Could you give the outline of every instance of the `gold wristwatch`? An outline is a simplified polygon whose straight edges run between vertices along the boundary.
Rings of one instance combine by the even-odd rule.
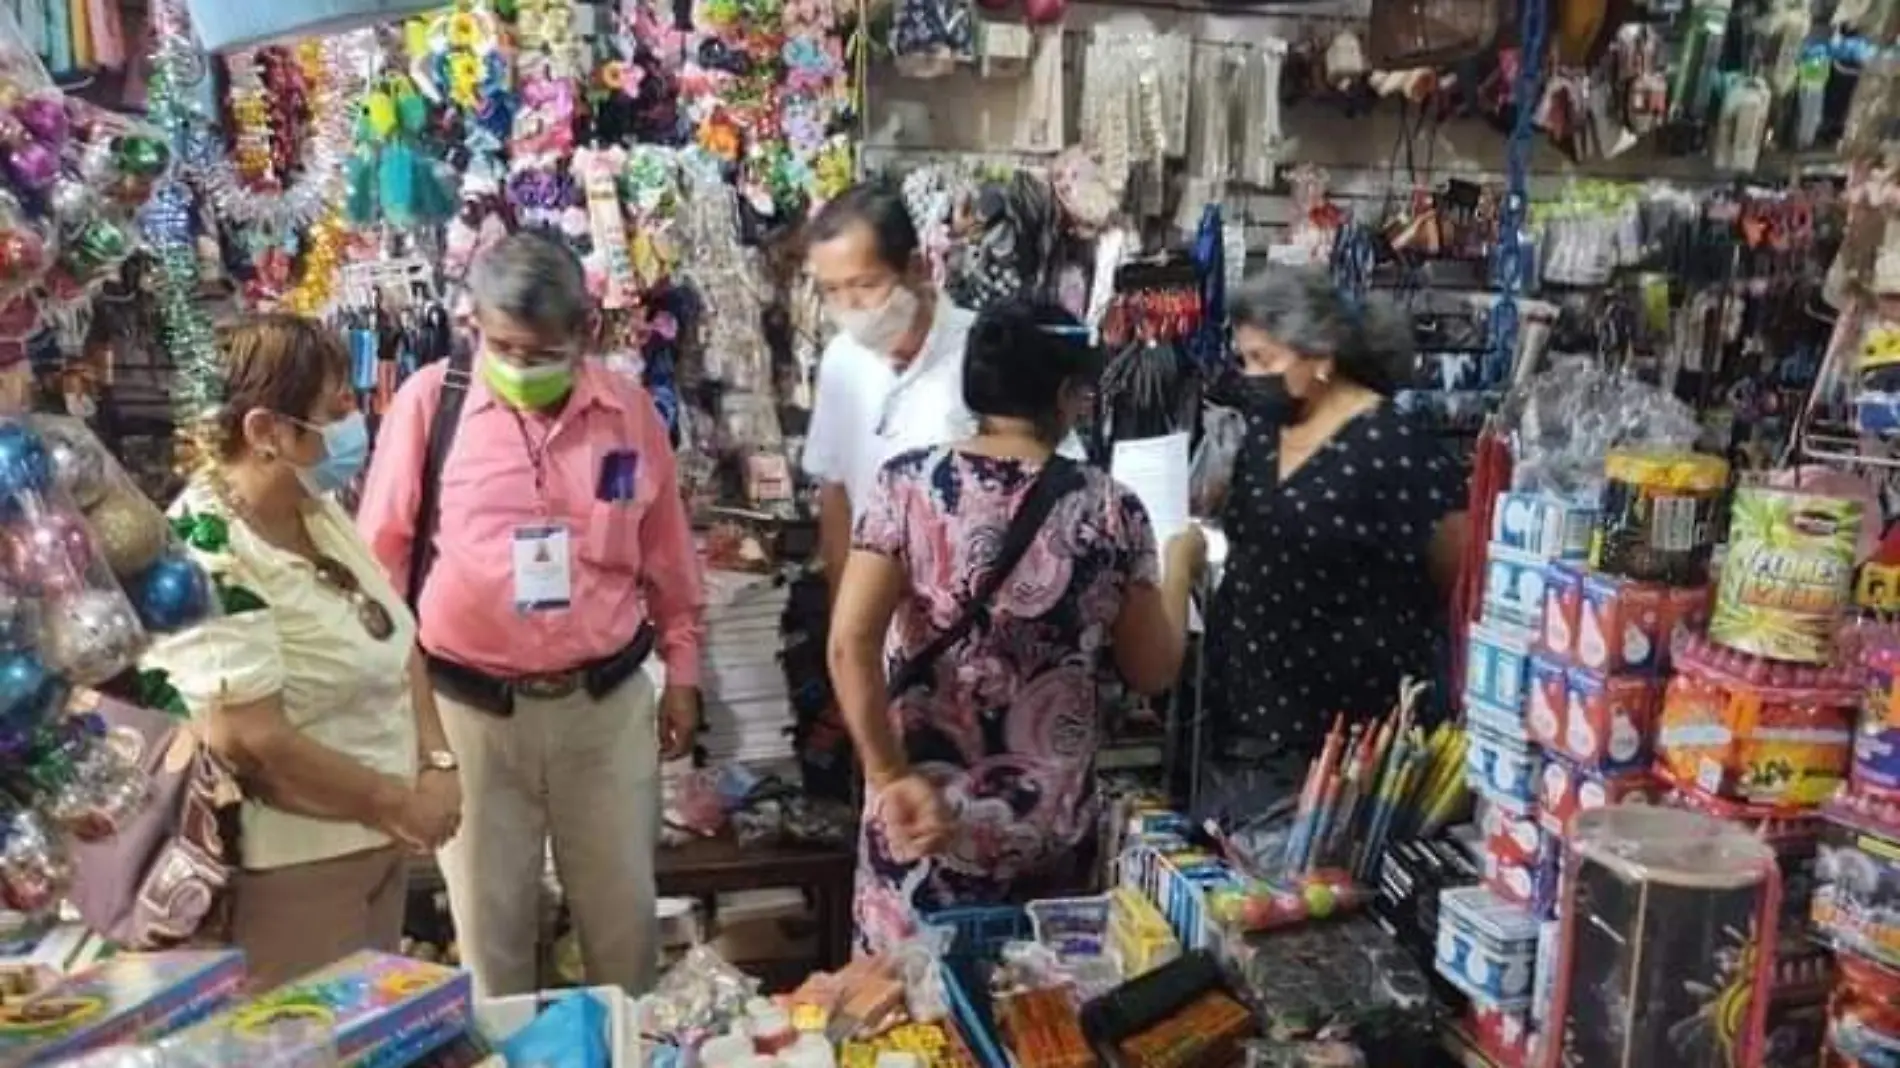
[[[451,772],[459,769],[459,763],[454,752],[444,749],[422,751],[420,762],[421,769],[427,771],[440,771]]]

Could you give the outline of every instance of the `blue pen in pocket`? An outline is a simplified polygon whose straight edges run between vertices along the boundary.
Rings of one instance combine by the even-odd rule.
[[[627,450],[616,450],[606,454],[602,461],[597,488],[597,499],[608,502],[628,502],[636,498],[639,453]]]

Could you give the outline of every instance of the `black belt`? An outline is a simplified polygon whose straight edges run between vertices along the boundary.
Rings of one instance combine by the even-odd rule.
[[[499,717],[513,716],[516,697],[538,700],[560,700],[582,691],[596,701],[613,693],[645,665],[654,648],[656,633],[651,622],[644,622],[629,643],[616,653],[564,671],[508,677],[497,676],[433,654],[425,654],[430,678],[437,689],[454,700]]]

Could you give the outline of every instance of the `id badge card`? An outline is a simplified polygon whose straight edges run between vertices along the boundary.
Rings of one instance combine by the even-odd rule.
[[[570,605],[572,575],[570,531],[561,525],[521,526],[514,531],[512,547],[514,605],[519,614],[567,609]]]

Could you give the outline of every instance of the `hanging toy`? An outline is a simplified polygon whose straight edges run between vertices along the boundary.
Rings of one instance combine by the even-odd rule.
[[[346,210],[350,221],[361,227],[381,221],[403,230],[449,217],[453,204],[431,158],[418,147],[427,125],[427,102],[407,75],[389,75],[365,98],[357,127],[358,146],[349,164],[349,189]]]
[[[513,73],[500,43],[502,32],[494,15],[485,4],[463,2],[433,18],[410,23],[412,37],[409,52],[414,58],[409,74],[419,91],[432,101],[454,107],[471,115],[479,112],[511,88]]]
[[[587,204],[594,260],[604,275],[605,282],[602,303],[605,308],[618,309],[628,306],[634,298],[636,281],[629,252],[629,243],[618,188],[618,178],[626,162],[625,152],[617,148],[599,149],[582,148],[574,154],[572,168],[581,180]]]

